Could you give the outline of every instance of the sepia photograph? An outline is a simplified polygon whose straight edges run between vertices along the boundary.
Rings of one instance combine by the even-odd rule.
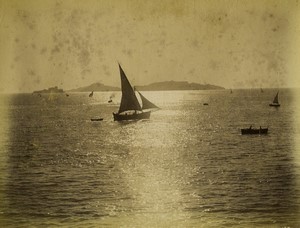
[[[299,0],[75,0],[0,0],[0,227],[187,227],[300,228],[300,5]]]

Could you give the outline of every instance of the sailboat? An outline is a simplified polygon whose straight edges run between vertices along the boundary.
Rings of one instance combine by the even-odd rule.
[[[112,97],[113,99],[115,95],[113,93],[109,98],[108,103],[112,103],[113,102]]]
[[[93,92],[95,91],[92,91],[89,95],[89,97],[93,97]]]
[[[138,92],[141,98],[142,102],[142,108],[136,96],[135,92],[127,78],[124,72],[119,63],[120,76],[121,78],[121,85],[122,95],[121,102],[118,113],[113,113],[114,121],[132,120],[149,119],[151,113],[151,109],[155,108],[159,108],[158,107],[148,100],[142,95]]]
[[[278,99],[278,97],[279,91],[278,91],[274,98],[273,102],[268,105],[270,106],[279,107],[280,105]]]

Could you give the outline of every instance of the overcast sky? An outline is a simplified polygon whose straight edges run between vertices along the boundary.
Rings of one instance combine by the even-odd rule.
[[[120,62],[130,81],[135,85],[143,85],[159,81],[172,80],[214,84],[228,88],[279,87],[300,87],[300,3],[296,0],[283,1],[271,0],[239,0],[220,1],[202,0],[154,0],[150,1],[136,0],[87,0],[83,1],[63,0],[0,0],[0,92],[30,92],[56,85],[64,89],[71,89],[97,82],[113,86],[121,86],[117,63]]]

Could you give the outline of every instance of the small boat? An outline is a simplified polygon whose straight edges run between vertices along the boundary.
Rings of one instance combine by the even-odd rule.
[[[264,92],[262,88],[260,89],[261,91],[262,94]]]
[[[93,97],[93,90],[89,95],[89,97]]]
[[[108,103],[112,103],[114,101],[112,100],[115,96],[114,92],[113,94],[111,94],[109,98]]]
[[[135,91],[128,80],[123,70],[119,64],[120,75],[121,79],[121,85],[122,95],[121,102],[118,113],[113,113],[114,121],[132,120],[149,119],[152,109],[158,109],[158,107],[145,98],[140,92],[138,92],[141,98],[142,102],[142,107],[140,104],[136,96]]]
[[[241,133],[242,135],[251,134],[267,134],[268,132],[268,128],[252,128],[252,126],[251,126],[248,128],[241,129]]]
[[[90,119],[92,120],[90,121],[102,121],[104,119],[99,117],[95,117]]]
[[[208,103],[203,103],[203,105],[208,105]]]
[[[66,94],[67,97],[69,97],[69,94]]]
[[[269,106],[278,107],[280,106],[278,99],[278,97],[279,91],[278,91],[274,98],[273,102],[269,104]]]

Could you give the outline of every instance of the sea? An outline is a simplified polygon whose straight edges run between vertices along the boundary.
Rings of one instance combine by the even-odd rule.
[[[112,113],[118,111],[121,96],[120,92],[94,92],[94,97],[88,97],[89,93],[49,94],[0,94],[0,227],[300,227],[300,148],[298,142],[300,131],[297,121],[300,112],[299,105],[294,98],[300,95],[299,89],[279,89],[280,108],[268,107],[278,90],[272,89],[249,89],[237,90],[226,90],[178,91],[148,91],[142,92],[145,97],[158,106],[160,110],[152,112],[149,120],[114,122]],[[269,127],[268,135],[241,135],[240,128],[249,128],[251,124],[253,128]],[[95,117],[101,117],[104,121],[90,121]],[[110,96],[113,102],[109,103]]]

